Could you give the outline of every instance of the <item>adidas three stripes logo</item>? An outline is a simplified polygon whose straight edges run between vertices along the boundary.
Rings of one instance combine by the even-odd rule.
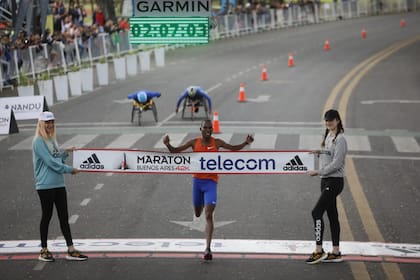
[[[297,154],[294,158],[292,158],[288,163],[287,162],[283,168],[284,171],[307,171],[307,168]]]

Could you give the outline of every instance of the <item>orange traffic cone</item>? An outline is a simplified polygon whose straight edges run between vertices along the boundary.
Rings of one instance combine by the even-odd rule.
[[[326,40],[324,46],[324,51],[329,51],[330,49],[330,45],[328,40]]]
[[[238,102],[246,102],[246,97],[245,93],[244,84],[242,83],[241,82],[240,86],[238,98]]]
[[[288,66],[288,67],[292,67],[294,66],[294,62],[293,53],[289,53]]]
[[[265,65],[263,65],[262,73],[261,76],[261,80],[263,81],[267,81],[268,79],[267,74],[267,70]]]
[[[219,122],[218,113],[216,110],[213,115],[213,133],[220,133],[220,129]]]
[[[364,40],[367,36],[367,33],[365,29],[363,27],[361,34],[361,35]]]
[[[400,23],[400,27],[404,28],[406,26],[406,22],[405,19],[401,19]]]

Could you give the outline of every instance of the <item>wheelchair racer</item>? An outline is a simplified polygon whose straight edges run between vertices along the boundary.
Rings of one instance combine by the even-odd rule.
[[[177,102],[175,112],[178,113],[179,107],[181,103],[185,98],[189,98],[194,105],[195,107],[195,111],[193,112],[197,113],[200,105],[206,101],[203,99],[207,99],[209,112],[211,115],[212,109],[212,104],[210,96],[200,87],[198,86],[189,86],[180,96]]]
[[[128,99],[132,99],[134,101],[134,105],[137,106],[145,108],[143,109],[148,109],[149,104],[150,106],[150,101],[154,98],[159,98],[161,95],[162,94],[158,92],[142,91],[137,91],[139,92],[135,92],[128,95]]]

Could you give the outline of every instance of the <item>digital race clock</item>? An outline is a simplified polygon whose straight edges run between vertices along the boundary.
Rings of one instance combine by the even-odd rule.
[[[209,41],[209,21],[208,17],[130,17],[130,31],[129,38],[131,44],[207,44]]]

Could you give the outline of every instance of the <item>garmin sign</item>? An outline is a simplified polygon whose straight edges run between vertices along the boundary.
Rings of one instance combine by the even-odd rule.
[[[204,17],[211,17],[211,0],[179,0],[175,1],[165,0],[134,0],[134,16],[139,17],[172,17],[176,16],[183,17],[195,16]]]

